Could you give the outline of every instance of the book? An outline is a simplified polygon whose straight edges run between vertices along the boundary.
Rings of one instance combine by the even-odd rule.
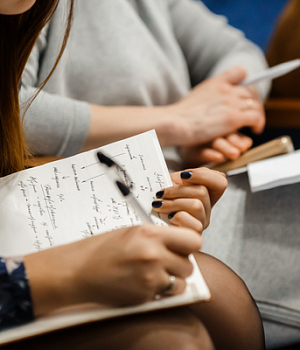
[[[247,165],[254,162],[269,158],[283,154],[286,154],[294,151],[293,142],[289,136],[283,136],[267,142],[255,147],[248,150],[235,160],[232,160],[210,167],[214,170],[225,172],[229,175],[233,175],[248,171],[247,170]]]
[[[141,224],[139,217],[122,196],[110,176],[107,167],[99,163],[96,152],[100,150],[119,163],[123,170],[124,180],[133,185],[133,193],[149,215],[151,214],[157,225],[166,225],[167,218],[154,213],[151,206],[157,191],[173,185],[155,132],[154,130],[90,151],[13,174],[0,179],[0,220],[1,224],[0,247],[0,256],[17,256],[35,252],[55,246],[72,242],[119,228],[133,226]],[[0,332],[0,344],[6,343],[59,329],[93,321],[192,303],[210,298],[210,292],[196,263],[194,257],[190,257],[194,267],[192,275],[188,278],[186,290],[182,294],[153,301],[137,306],[105,309],[99,305],[79,308],[56,313],[19,327]]]

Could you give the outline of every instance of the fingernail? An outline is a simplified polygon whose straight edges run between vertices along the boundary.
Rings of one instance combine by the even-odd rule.
[[[176,213],[177,212],[172,212],[174,213],[170,213],[168,216],[168,219],[172,219]]]
[[[163,202],[161,201],[153,201],[152,203],[152,207],[156,208],[160,208],[162,206]]]
[[[192,175],[192,172],[181,172],[181,179],[190,179]]]
[[[164,194],[165,191],[158,191],[156,194],[156,198],[162,198]]]

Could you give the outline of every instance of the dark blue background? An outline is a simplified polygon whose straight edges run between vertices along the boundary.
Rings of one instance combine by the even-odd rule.
[[[214,13],[225,15],[228,19],[231,25],[240,29],[243,30],[247,38],[258,44],[261,48],[265,50],[278,16],[287,2],[287,0],[202,0],[205,5]]]

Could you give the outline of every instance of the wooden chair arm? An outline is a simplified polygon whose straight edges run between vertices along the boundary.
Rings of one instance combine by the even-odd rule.
[[[300,13],[300,0],[288,0],[282,12],[279,16],[266,52],[267,60],[270,66],[272,66],[294,59],[300,58],[300,23],[299,19]],[[270,95],[271,98],[296,98],[300,99],[300,90],[299,86],[300,76],[300,68],[279,78],[273,80],[272,89]]]
[[[296,128],[300,129],[300,99],[285,99],[276,98],[270,99],[266,102],[265,106],[266,118],[266,126],[272,128]]]

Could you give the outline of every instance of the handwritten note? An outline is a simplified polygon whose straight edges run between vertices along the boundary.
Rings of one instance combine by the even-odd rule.
[[[55,245],[63,244],[122,227],[134,226],[140,224],[140,219],[119,192],[112,179],[111,174],[105,166],[100,164],[96,156],[96,150],[13,174],[0,180],[0,219],[2,228],[0,238],[0,255],[7,255],[24,254],[49,248]],[[102,147],[101,150],[118,162],[124,170],[123,175],[126,182],[130,181],[133,186],[133,192],[149,214],[151,210],[151,203],[157,191],[172,184],[159,146],[155,133],[153,131]]]
[[[141,224],[140,219],[121,194],[114,183],[112,173],[104,165],[100,164],[96,156],[97,150],[92,150],[72,157],[20,172],[0,179],[0,256],[15,256],[40,251],[58,245],[68,243],[119,228]],[[133,184],[133,193],[150,215],[151,203],[155,198],[156,192],[172,184],[155,131],[151,131],[99,148],[106,154],[119,163],[122,168],[120,172],[127,184]],[[85,322],[189,303],[210,298],[210,293],[193,256],[189,256],[194,268],[192,275],[186,280],[187,286],[184,294],[157,300],[137,306],[111,309],[93,308],[92,310],[46,318],[14,329],[0,332],[0,344],[10,341]],[[159,216],[154,216],[156,224],[165,224]]]

